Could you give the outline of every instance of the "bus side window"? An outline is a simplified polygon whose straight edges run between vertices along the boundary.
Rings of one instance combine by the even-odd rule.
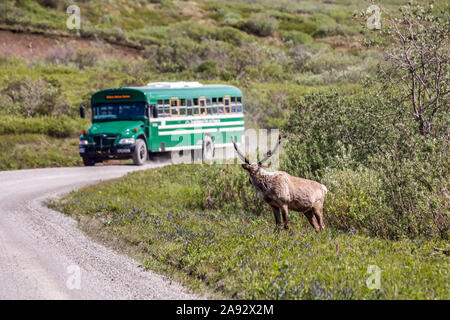
[[[210,115],[214,114],[213,106],[212,103],[212,99],[210,98],[206,98],[207,110],[207,114]]]
[[[190,115],[194,114],[192,113],[193,107],[193,103],[192,99],[186,99],[186,109],[187,113],[185,114]]]
[[[163,117],[165,116],[164,107],[164,101],[162,100],[158,100],[157,103],[157,111],[158,115]]]
[[[164,116],[166,117],[170,115],[170,100],[167,99],[162,101],[164,101]]]
[[[218,112],[218,105],[217,98],[212,98],[212,112],[213,114],[217,114]]]
[[[223,98],[224,114],[231,114],[231,105],[230,98],[231,97],[227,96]]]
[[[180,102],[178,98],[174,97],[170,99],[170,116],[179,116],[180,114],[179,106],[179,102]]]
[[[181,115],[183,116],[187,114],[186,111],[187,113],[186,104],[186,99],[180,99],[180,104],[179,108],[180,114]]]
[[[192,108],[192,114],[194,115],[198,115],[199,113],[198,98],[194,98],[193,100],[192,98],[193,103]]]
[[[243,112],[242,99],[242,97],[237,97],[237,112],[239,113]]]
[[[207,108],[206,99],[205,97],[201,97],[198,99],[199,105],[199,114],[202,115],[207,115]]]
[[[231,97],[231,101],[232,113],[236,113],[237,112],[236,109],[237,111],[236,106],[237,108],[236,101],[236,97]]]

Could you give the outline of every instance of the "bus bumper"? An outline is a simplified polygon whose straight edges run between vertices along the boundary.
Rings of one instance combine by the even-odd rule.
[[[116,146],[101,148],[97,148],[94,146],[83,146],[79,145],[79,154],[81,157],[85,157],[97,159],[101,160],[110,159],[126,159],[131,158],[133,153],[135,149],[135,145],[124,145]]]

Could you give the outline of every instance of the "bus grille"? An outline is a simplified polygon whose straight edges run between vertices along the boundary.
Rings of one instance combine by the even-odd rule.
[[[110,135],[105,136],[107,137],[101,136],[94,136],[94,141],[96,145],[96,147],[105,148],[106,148],[110,147],[114,145],[114,141],[116,140],[116,136]]]

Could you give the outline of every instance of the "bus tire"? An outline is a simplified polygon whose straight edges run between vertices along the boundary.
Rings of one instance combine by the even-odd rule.
[[[84,166],[94,166],[96,162],[95,159],[87,157],[82,157],[83,162]]]
[[[137,139],[134,151],[132,156],[133,162],[136,165],[142,165],[146,162],[148,153],[146,144],[144,140],[142,139]]]
[[[205,135],[203,139],[202,151],[202,155],[203,161],[210,161],[213,159],[214,155],[214,143],[210,135]]]

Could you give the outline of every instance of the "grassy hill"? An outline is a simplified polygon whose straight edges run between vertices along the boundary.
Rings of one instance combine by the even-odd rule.
[[[89,104],[90,95],[100,89],[130,85],[142,85],[151,81],[184,80],[199,80],[205,83],[217,82],[234,84],[242,88],[246,97],[247,126],[278,127],[286,120],[290,101],[305,93],[321,89],[338,88],[341,92],[350,94],[359,88],[359,81],[375,67],[378,53],[374,50],[363,49],[360,42],[368,31],[351,15],[366,6],[356,1],[343,1],[334,3],[306,1],[286,1],[275,4],[269,1],[127,1],[78,1],[81,11],[81,30],[69,30],[66,26],[68,1],[38,0],[3,1],[0,6],[0,32],[4,41],[0,46],[0,117],[13,116],[20,118],[53,118],[56,126],[61,115],[77,119],[79,104]],[[13,165],[3,161],[0,168],[31,167],[37,166],[23,157]],[[73,130],[64,134],[73,144],[80,131],[88,123],[79,121]],[[3,159],[10,158],[9,151],[4,149]],[[54,161],[43,161],[48,164],[57,165]],[[68,158],[63,164],[74,162]],[[398,4],[394,1],[389,5],[394,7]],[[40,143],[35,149],[44,148]]]

